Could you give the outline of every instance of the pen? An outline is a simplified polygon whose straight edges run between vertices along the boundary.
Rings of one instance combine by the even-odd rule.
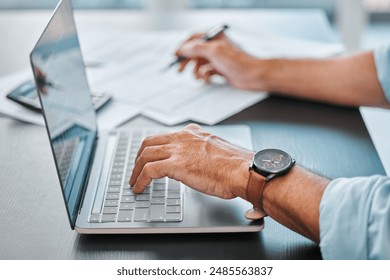
[[[208,30],[201,38],[201,40],[203,40],[205,42],[212,40],[220,34],[230,26],[226,25],[218,25]],[[168,69],[175,65],[181,62],[186,59],[184,56],[178,56],[175,60],[168,65],[166,69]]]

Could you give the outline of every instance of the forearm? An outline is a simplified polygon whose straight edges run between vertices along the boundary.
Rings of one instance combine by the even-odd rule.
[[[261,78],[263,89],[272,92],[280,93],[295,97],[316,100],[334,104],[353,106],[365,106],[388,107],[389,106],[377,77],[376,69],[372,51],[359,54],[337,58],[319,60],[309,59],[296,60],[292,59],[282,59],[260,60],[260,68],[264,69],[261,74]]]
[[[264,190],[262,197],[263,208],[268,215],[280,223],[296,232],[305,236],[318,243],[319,241],[319,207],[324,190],[329,183],[327,179],[314,174],[298,166],[294,166],[287,175],[274,179],[268,182]]]

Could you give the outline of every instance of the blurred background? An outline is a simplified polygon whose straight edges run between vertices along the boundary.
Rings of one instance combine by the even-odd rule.
[[[182,9],[281,9],[288,8],[311,9],[315,8],[325,11],[337,35],[346,45],[349,50],[372,48],[390,42],[390,0],[73,0],[73,4],[76,9],[126,9],[141,10],[166,11]],[[0,10],[39,9],[52,9],[56,6],[57,0],[0,0]]]

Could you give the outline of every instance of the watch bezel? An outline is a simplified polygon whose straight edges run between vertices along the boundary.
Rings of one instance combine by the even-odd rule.
[[[295,161],[289,154],[282,150],[278,149],[263,149],[255,154],[252,161],[251,168],[255,170],[258,173],[266,177],[268,177],[273,176],[270,179],[276,176],[283,175],[287,173],[295,163]],[[260,166],[256,160],[261,155],[268,152],[275,152],[283,154],[289,159],[289,164],[279,170],[275,171],[271,171],[264,168]]]

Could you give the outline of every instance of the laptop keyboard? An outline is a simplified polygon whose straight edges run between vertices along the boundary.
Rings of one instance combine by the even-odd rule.
[[[103,205],[100,213],[91,213],[89,222],[94,223],[121,222],[178,222],[182,220],[183,200],[183,191],[180,182],[167,178],[168,177],[153,180],[146,188],[143,193],[137,195],[133,193],[131,188],[128,182],[134,167],[134,162],[140,146],[144,137],[158,132],[148,131],[136,131],[133,133],[120,133],[111,167]]]

